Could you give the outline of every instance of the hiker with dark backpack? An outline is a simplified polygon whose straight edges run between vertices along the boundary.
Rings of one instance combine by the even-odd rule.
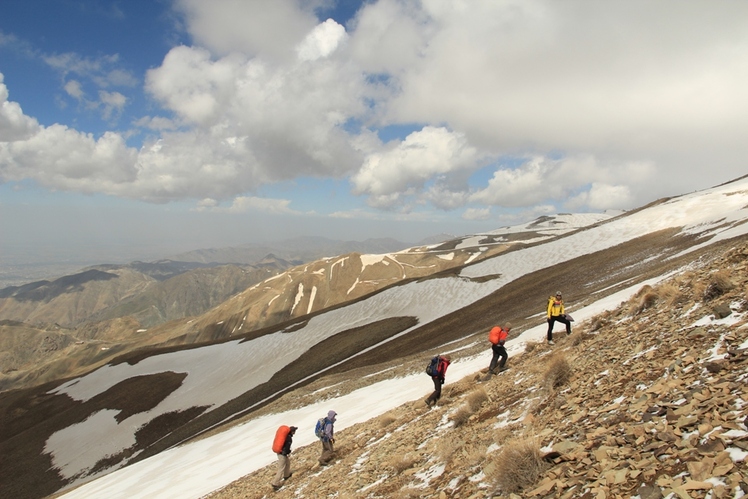
[[[512,327],[511,323],[506,323],[503,327],[495,326],[490,330],[488,338],[491,345],[493,355],[489,367],[488,374],[489,378],[492,374],[496,374],[498,373],[493,371],[498,367],[499,372],[505,369],[505,365],[508,358],[508,354],[504,346]]]
[[[451,362],[451,357],[447,355],[435,357],[436,361],[431,363],[426,373],[431,375],[434,386],[434,392],[424,401],[429,408],[436,405],[441,396],[441,387],[445,382],[446,371]],[[435,364],[435,368],[431,368],[433,363]]]
[[[277,429],[273,444],[272,449],[278,456],[278,466],[275,478],[271,485],[275,491],[280,489],[283,481],[287,480],[292,474],[290,467],[290,457],[291,452],[292,438],[298,427],[282,425]]]
[[[327,416],[318,420],[315,429],[315,434],[320,440],[322,444],[322,452],[318,460],[321,466],[326,466],[334,457],[334,425],[337,413],[333,410],[330,410]]]

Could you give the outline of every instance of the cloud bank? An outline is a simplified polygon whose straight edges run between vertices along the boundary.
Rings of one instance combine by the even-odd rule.
[[[191,199],[198,209],[237,212],[254,208],[293,213],[293,199],[257,201],[260,187],[302,178],[348,179],[351,193],[364,198],[373,209],[406,211],[423,206],[441,210],[462,210],[463,219],[480,220],[504,209],[540,212],[551,208],[583,211],[635,207],[656,198],[719,183],[744,174],[748,147],[748,3],[723,3],[718,10],[707,2],[679,1],[610,3],[554,2],[546,0],[456,2],[381,0],[365,3],[346,26],[314,15],[321,2],[280,0],[264,5],[236,0],[176,0],[172,6],[193,42],[171,48],[138,84],[154,105],[152,113],[132,121],[130,128],[93,135],[62,124],[43,126],[24,112],[0,77],[0,182],[34,181],[47,189],[104,194],[158,203]],[[95,61],[71,53],[46,57],[47,64],[78,78],[85,74],[99,85],[99,93],[87,95],[78,79],[66,78],[64,91],[73,98],[90,101],[107,121],[125,113],[130,99],[117,86],[131,88],[137,81],[112,56]],[[385,132],[398,127],[405,132],[393,137]],[[0,41],[13,42],[7,33]]]

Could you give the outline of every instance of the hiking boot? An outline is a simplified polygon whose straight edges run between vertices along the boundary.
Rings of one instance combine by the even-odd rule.
[[[548,340],[547,344],[550,345],[555,345],[555,344],[552,340]]]
[[[273,489],[276,491],[280,490],[281,486],[279,485],[272,484]]]
[[[288,480],[293,474],[293,472],[290,472],[288,476],[283,478],[284,481]]]

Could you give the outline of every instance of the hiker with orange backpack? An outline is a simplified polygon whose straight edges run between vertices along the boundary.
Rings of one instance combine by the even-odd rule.
[[[494,372],[498,365],[498,370],[499,372],[505,369],[505,365],[508,358],[508,353],[504,345],[512,328],[511,323],[506,323],[503,327],[495,326],[490,330],[488,338],[491,345],[493,355],[489,366],[488,373],[489,377],[493,374],[498,374]]]
[[[435,368],[431,375],[434,386],[434,392],[424,401],[429,408],[435,406],[441,395],[441,387],[445,382],[446,371],[451,362],[451,355],[445,355],[443,356],[437,356],[437,360]]]
[[[281,488],[282,482],[288,479],[292,473],[290,467],[290,458],[292,438],[298,427],[282,425],[277,429],[272,449],[278,456],[278,466],[276,475],[272,485],[273,489],[277,491]]]

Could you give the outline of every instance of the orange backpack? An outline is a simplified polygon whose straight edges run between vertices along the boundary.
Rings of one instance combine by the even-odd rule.
[[[508,336],[506,332],[500,326],[495,326],[490,330],[488,338],[490,343],[494,345],[499,344],[502,340],[506,340],[507,336]]]
[[[287,437],[290,431],[290,427],[285,425],[281,425],[276,432],[275,438],[272,447],[273,453],[281,453]]]

